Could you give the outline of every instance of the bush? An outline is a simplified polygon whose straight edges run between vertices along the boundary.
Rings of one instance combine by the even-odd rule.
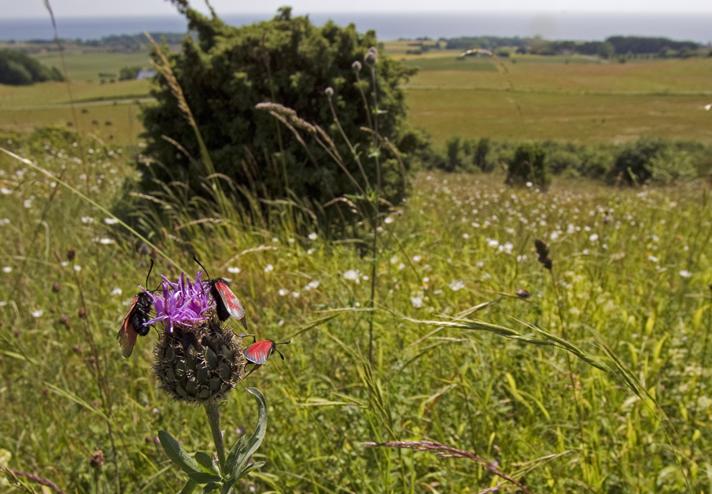
[[[189,27],[198,36],[185,38],[181,52],[170,55],[172,69],[193,115],[217,172],[258,198],[298,198],[314,204],[316,209],[340,196],[357,193],[357,189],[328,153],[314,143],[313,134],[304,135],[306,146],[270,114],[255,108],[258,103],[271,101],[292,109],[304,121],[321,126],[331,136],[340,155],[347,158],[357,153],[372,184],[376,182],[380,163],[383,197],[396,204],[406,195],[406,182],[392,145],[398,146],[406,133],[403,127],[405,113],[404,94],[400,85],[413,71],[384,56],[372,65],[377,89],[377,108],[371,93],[372,72],[364,58],[369,48],[377,45],[375,33],[358,34],[354,25],[340,27],[331,22],[317,28],[307,17],[292,17],[290,8],[282,8],[272,20],[242,27],[229,26],[216,17],[208,18],[190,8],[185,0],[174,3],[188,19]],[[213,198],[204,185],[204,172],[195,166],[195,160],[202,155],[195,134],[181,110],[169,82],[159,73],[155,79],[157,87],[151,92],[158,103],[144,110],[146,154],[160,165],[142,168],[141,190],[151,193],[176,180],[185,183],[191,195]],[[328,87],[343,132],[354,146],[349,146],[334,122],[325,91]],[[351,175],[362,177],[354,159],[344,159]],[[380,138],[362,130],[370,121],[377,130]],[[405,169],[410,166],[412,155],[401,154]],[[180,151],[163,136],[180,143],[186,152]],[[418,145],[412,135],[405,138],[415,149]],[[378,146],[385,141],[390,146]]]
[[[450,172],[456,171],[458,169],[462,168],[462,161],[461,157],[462,153],[462,140],[458,137],[453,137],[446,142],[446,158],[444,170]]]
[[[509,185],[519,186],[530,183],[543,190],[548,188],[550,180],[546,164],[546,153],[540,145],[527,143],[518,146],[515,150],[514,155],[508,163],[507,177],[505,183]]]
[[[495,165],[489,160],[489,156],[491,148],[491,141],[487,138],[480,138],[477,142],[474,152],[473,159],[474,165],[484,172],[489,172],[493,171]]]
[[[45,66],[25,53],[17,50],[5,49],[0,49],[0,84],[17,85],[28,85],[37,82],[41,82],[53,80],[63,80],[61,73],[55,68],[50,68]]]
[[[125,80],[135,80],[142,68],[141,66],[127,66],[120,69],[118,77],[118,80],[122,81]]]

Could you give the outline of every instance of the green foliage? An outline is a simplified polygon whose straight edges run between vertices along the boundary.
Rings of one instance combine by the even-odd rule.
[[[515,185],[520,186],[530,183],[541,189],[545,189],[549,187],[550,179],[546,164],[546,154],[543,148],[537,144],[526,143],[518,146],[514,151],[514,155],[508,163],[507,175],[505,183],[509,185]]]
[[[0,84],[17,85],[28,85],[36,82],[53,81],[51,80],[59,81],[63,80],[61,73],[55,68],[50,68],[45,66],[27,54],[19,50],[5,49],[0,49]]]
[[[475,147],[473,157],[474,165],[484,172],[491,172],[494,168],[494,164],[489,159],[489,155],[492,147],[490,139],[486,138],[479,138]]]
[[[160,431],[158,435],[159,440],[166,454],[174,465],[180,470],[190,477],[181,492],[186,493],[192,492],[200,486],[204,486],[204,493],[219,489],[222,494],[228,494],[234,491],[235,484],[248,473],[261,467],[264,462],[249,462],[263,442],[266,433],[267,423],[267,406],[263,394],[256,388],[248,387],[247,391],[254,396],[258,407],[258,420],[256,430],[250,435],[241,435],[230,450],[228,456],[217,465],[210,453],[198,451],[192,457],[186,452],[172,435],[165,431]],[[219,422],[215,424],[220,435]],[[216,402],[209,406],[217,407]]]
[[[691,143],[666,141],[658,138],[643,138],[624,147],[618,155],[608,175],[609,182],[622,183],[628,185],[640,185],[650,182],[665,184],[680,180],[690,179],[703,174],[709,155],[709,151],[706,147],[699,144]]]
[[[313,142],[323,138],[307,131],[301,141],[270,114],[254,109],[259,102],[272,101],[295,111],[302,131],[307,125],[319,125],[330,135],[341,157],[360,157],[368,181],[375,185],[380,172],[383,198],[396,204],[406,195],[406,185],[400,164],[391,147],[378,144],[384,139],[393,144],[399,144],[405,114],[404,95],[400,85],[413,71],[386,57],[380,57],[371,67],[363,60],[368,50],[377,44],[374,32],[359,34],[354,25],[340,27],[330,21],[321,27],[314,26],[307,17],[292,17],[290,9],[284,8],[271,20],[239,28],[227,25],[217,18],[208,18],[179,2],[179,8],[188,17],[190,30],[197,33],[197,39],[186,37],[181,53],[171,55],[172,69],[194,117],[217,173],[258,198],[296,198],[310,202],[318,209],[338,197],[356,193],[358,189],[329,153]],[[151,193],[174,181],[185,182],[191,195],[211,198],[204,186],[205,171],[198,161],[202,154],[194,132],[176,101],[175,90],[164,76],[156,78],[158,85],[152,92],[158,103],[145,109],[144,118],[147,143],[146,154],[160,165],[142,168],[142,191]],[[334,121],[325,92],[326,88],[333,88],[332,102],[344,135]],[[356,176],[361,174],[355,159],[345,159],[349,174]],[[380,138],[362,130],[364,126],[372,127]],[[402,155],[404,168],[410,167],[409,155]],[[362,70],[354,70],[353,64],[358,61]]]
[[[126,66],[121,68],[119,72],[118,79],[122,81],[125,80],[135,80],[138,74],[142,68],[141,66]]]
[[[712,213],[708,185],[696,182],[639,191],[565,178],[548,194],[505,187],[497,174],[453,175],[429,171],[418,176],[409,200],[381,226],[375,332],[378,357],[371,366],[364,362],[365,302],[369,298],[368,263],[352,245],[302,237],[292,224],[276,224],[266,228],[239,221],[239,211],[207,211],[199,222],[176,206],[165,211],[174,229],[156,246],[184,267],[192,266],[188,248],[214,260],[214,276],[228,275],[261,336],[292,340],[285,362],[274,358],[248,378],[269,396],[269,435],[253,458],[270,468],[242,477],[239,492],[428,492],[482,492],[498,481],[483,467],[407,452],[364,449],[363,442],[427,438],[475,451],[537,492],[710,492],[712,438],[704,432],[711,422],[712,306],[712,266],[708,235]],[[3,182],[0,247],[5,253],[0,294],[2,321],[0,359],[0,448],[10,452],[9,468],[48,477],[66,492],[178,493],[188,478],[153,441],[158,430],[171,430],[200,469],[212,467],[205,454],[209,440],[203,409],[174,402],[151,378],[153,336],[139,339],[132,361],[122,360],[115,336],[128,300],[145,278],[150,250],[120,238],[102,213],[22,163],[0,155]],[[0,145],[41,164],[101,204],[109,207],[124,178],[134,173],[117,148],[86,140],[84,161],[71,133],[63,143],[59,133],[47,133],[29,142],[16,136],[0,137]],[[258,418],[252,399],[235,391],[223,404],[227,450],[239,438],[238,425],[252,432]],[[631,371],[667,414],[651,409],[621,376],[591,366],[598,361]],[[532,242],[537,237],[548,242],[556,280],[538,263]],[[322,307],[334,320],[303,333]],[[90,465],[89,454],[103,449],[107,462],[97,470]],[[8,490],[39,491],[38,485],[16,486],[10,477]],[[514,318],[532,322],[549,334],[514,322]],[[150,232],[162,223],[146,215]],[[351,269],[360,271],[361,278],[344,277]],[[556,339],[565,331],[568,345]]]
[[[463,164],[461,157],[462,151],[461,147],[462,143],[460,137],[454,137],[446,142],[446,158],[444,170],[451,172],[461,168]]]

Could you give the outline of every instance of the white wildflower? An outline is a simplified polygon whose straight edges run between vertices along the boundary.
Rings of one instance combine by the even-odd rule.
[[[449,284],[449,288],[453,291],[458,291],[464,288],[465,286],[464,282],[461,280],[454,280]]]

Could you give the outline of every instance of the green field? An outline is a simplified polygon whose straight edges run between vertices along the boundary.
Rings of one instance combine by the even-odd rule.
[[[427,439],[470,451],[535,492],[709,492],[712,487],[712,381],[710,375],[712,316],[712,206],[709,187],[699,182],[671,188],[627,190],[559,179],[549,193],[503,187],[501,175],[419,174],[406,206],[392,210],[383,222],[378,248],[373,363],[367,359],[371,263],[348,243],[331,243],[285,221],[277,209],[271,229],[244,223],[236,209],[207,210],[198,222],[179,207],[166,208],[162,221],[147,215],[142,223],[158,246],[157,272],[178,275],[163,254],[194,274],[189,252],[194,249],[214,275],[229,276],[246,306],[252,332],[281,341],[329,313],[338,317],[304,332],[282,348],[286,361],[275,357],[244,383],[261,389],[270,405],[267,438],[256,458],[267,463],[239,485],[240,492],[327,493],[452,493],[517,492],[508,482],[466,459],[441,459],[430,453],[366,448],[364,442]],[[201,407],[179,404],[157,389],[152,369],[154,334],[140,339],[132,358],[123,360],[115,337],[131,296],[144,281],[149,259],[139,240],[107,222],[108,214],[17,160],[0,156],[0,277],[0,465],[50,479],[69,492],[178,492],[185,476],[172,468],[156,440],[158,430],[170,430],[190,451],[213,450]],[[15,137],[0,143],[37,162],[97,203],[110,208],[133,170],[121,150],[89,140],[80,148],[46,135],[30,145]],[[228,444],[255,425],[254,403],[241,384],[222,405],[223,425]],[[551,274],[539,264],[532,244],[535,237],[549,242],[554,266]],[[24,487],[0,482],[3,493],[41,492],[21,475]],[[104,465],[89,462],[97,450],[103,452]]]
[[[412,124],[429,132],[438,144],[455,135],[468,138],[485,137],[508,139],[568,139],[583,142],[624,142],[644,135],[712,142],[710,114],[702,108],[712,100],[712,58],[630,61],[625,64],[581,57],[552,57],[520,56],[495,62],[487,59],[459,59],[454,51],[430,51],[423,55],[405,55],[405,44],[391,43],[386,47],[393,56],[420,70],[407,86],[407,100]],[[66,66],[72,80],[71,91],[77,109],[80,131],[94,133],[98,138],[125,144],[136,143],[140,130],[140,107],[133,101],[147,96],[150,85],[146,80],[100,84],[98,73],[118,73],[121,67],[129,65],[148,65],[147,55],[69,51],[66,56]],[[49,124],[63,126],[73,120],[69,106],[69,90],[66,84],[46,83],[27,88],[0,86],[0,130],[28,129]],[[43,61],[59,67],[60,63],[55,52],[38,56]]]

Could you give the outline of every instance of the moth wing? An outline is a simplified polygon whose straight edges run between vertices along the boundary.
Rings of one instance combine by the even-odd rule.
[[[224,280],[217,280],[215,283],[215,288],[230,316],[240,321],[245,320],[245,312],[241,303]]]
[[[263,365],[269,358],[274,347],[274,343],[269,340],[261,340],[252,344],[245,350],[244,354],[248,361],[257,365]]]
[[[135,297],[132,300],[130,308],[123,320],[122,324],[117,336],[122,350],[123,357],[128,358],[132,352],[137,339],[138,334],[132,323],[132,316],[139,298]]]

